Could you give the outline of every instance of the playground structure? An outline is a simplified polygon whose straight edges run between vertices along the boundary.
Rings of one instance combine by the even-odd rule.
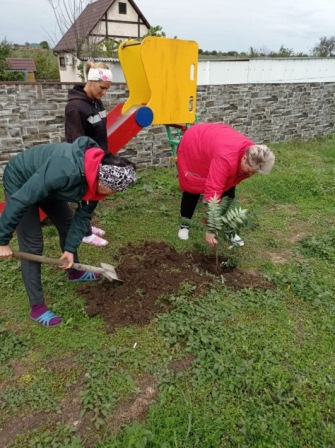
[[[120,62],[126,81],[129,93],[129,97],[125,103],[121,103],[108,113],[107,120],[108,147],[110,152],[116,153],[138,133],[144,127],[151,125],[167,125],[167,130],[174,126],[181,127],[194,123],[196,119],[196,97],[198,58],[198,46],[196,42],[177,39],[173,39],[150,36],[141,41],[127,40],[120,45],[118,52]],[[175,154],[174,148],[170,142],[173,155]]]
[[[172,158],[176,160],[176,149],[183,131],[196,121],[196,97],[198,58],[198,45],[195,41],[191,41],[150,36],[145,38],[141,41],[127,40],[120,45],[118,52],[120,62],[126,81],[129,93],[127,101],[119,104],[107,114],[107,128],[108,150],[114,154],[124,147],[127,143],[145,127],[152,125],[165,125],[172,152]],[[0,216],[5,206],[4,200],[0,205]],[[40,209],[40,216],[41,222],[46,216]]]

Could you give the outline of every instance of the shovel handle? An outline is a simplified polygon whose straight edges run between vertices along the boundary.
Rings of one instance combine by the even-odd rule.
[[[40,255],[33,254],[22,252],[16,251],[12,251],[12,255],[16,258],[21,259],[43,263],[60,266],[64,266],[64,261]],[[93,272],[98,273],[104,273],[105,269],[88,265],[78,263],[74,263],[72,267],[77,270],[81,270]]]
[[[33,254],[22,252],[16,251],[12,251],[12,256],[16,258],[25,260],[34,261],[41,263],[45,263],[59,266],[63,266],[64,262],[58,259],[56,259],[40,255]]]

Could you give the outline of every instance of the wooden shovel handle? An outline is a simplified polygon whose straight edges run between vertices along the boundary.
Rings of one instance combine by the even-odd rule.
[[[53,265],[62,266],[66,263],[58,259],[56,259],[40,255],[33,254],[22,252],[16,251],[12,251],[12,255],[16,258],[25,260],[34,261],[41,263],[45,263]]]
[[[63,266],[64,262],[60,259],[56,259],[40,255],[33,254],[22,252],[16,251],[12,251],[13,256],[16,258],[21,259],[54,265]],[[73,269],[93,272],[98,273],[104,273],[105,269],[88,265],[77,263],[73,263]]]

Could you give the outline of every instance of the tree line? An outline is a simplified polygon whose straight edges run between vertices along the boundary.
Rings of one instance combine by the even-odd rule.
[[[14,72],[9,69],[6,59],[11,58],[32,58],[36,64],[35,80],[59,80],[58,61],[47,41],[41,41],[38,49],[34,48],[27,42],[22,46],[11,43],[4,39],[0,44],[0,81],[13,81],[24,80],[24,74],[21,72]],[[311,50],[309,54],[295,51],[282,45],[277,52],[264,47],[260,49],[251,46],[247,52],[230,51],[226,52],[214,50],[210,51],[199,49],[199,58],[203,59],[207,57],[214,58],[271,58],[310,57],[335,57],[335,36],[326,37],[322,36],[319,41]],[[117,57],[117,48],[120,43],[111,41],[102,43],[98,47],[98,53],[95,57]],[[156,26],[149,29],[147,36],[167,37],[160,26]]]
[[[293,48],[288,48],[282,45],[277,52],[264,47],[258,49],[250,46],[249,51],[244,52],[230,51],[226,52],[218,51],[205,51],[201,49],[199,51],[199,56],[210,56],[226,58],[257,58],[261,57],[272,58],[306,57],[331,57],[335,56],[335,36],[322,36],[310,51],[309,53],[299,52],[295,52]]]
[[[6,60],[9,58],[30,58],[34,60],[36,68],[35,77],[36,80],[60,80],[58,65],[58,59],[49,48],[48,42],[44,41],[40,43],[38,48],[32,48],[28,42],[23,47],[17,44],[13,44],[4,39],[0,44],[0,81],[25,81],[25,74],[20,71],[12,71],[8,65]]]

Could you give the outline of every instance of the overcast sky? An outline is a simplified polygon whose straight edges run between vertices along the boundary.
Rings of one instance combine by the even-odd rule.
[[[319,41],[322,36],[335,36],[335,0],[163,0],[134,0],[137,5],[152,26],[161,26],[168,37],[176,36],[181,39],[195,40],[202,50],[230,51],[234,50],[240,52],[249,50],[251,46],[257,49],[279,50],[281,45],[294,51],[308,53]],[[60,38],[53,11],[47,0],[1,0],[0,41],[6,38],[8,42],[23,44],[27,42],[36,44],[46,39],[52,47]]]

